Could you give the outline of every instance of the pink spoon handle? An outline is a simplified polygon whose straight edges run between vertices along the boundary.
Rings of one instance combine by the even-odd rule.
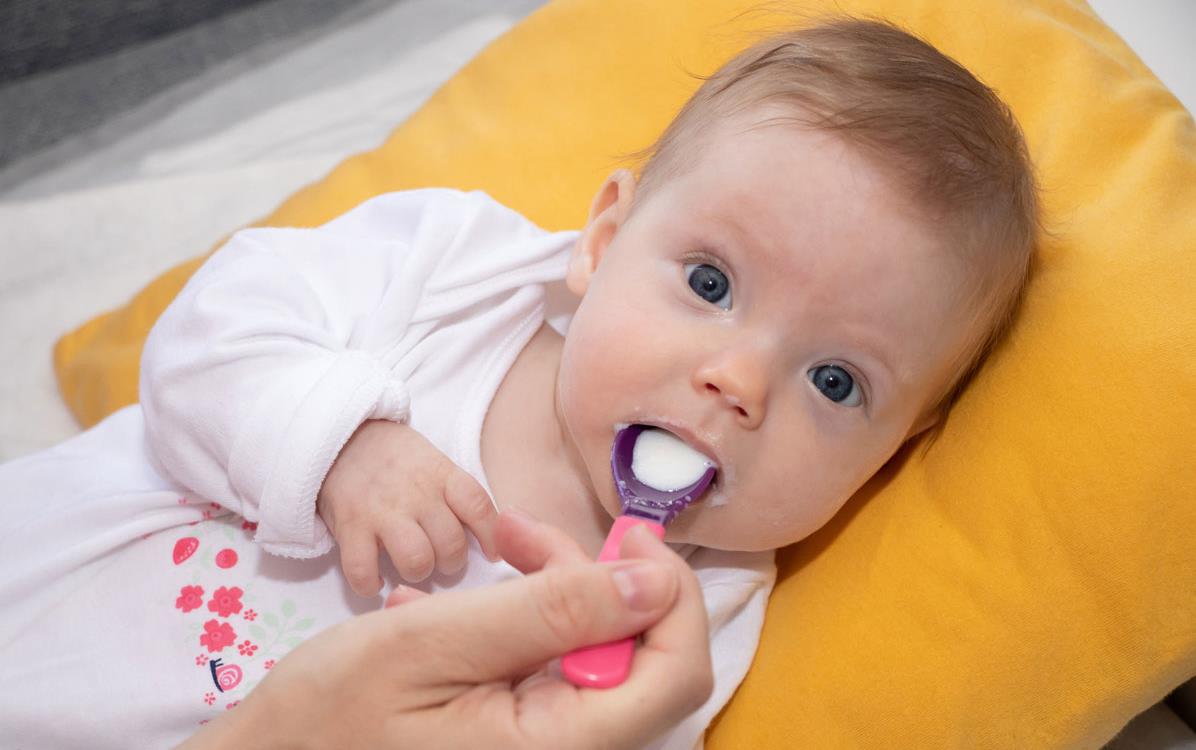
[[[609,688],[622,684],[629,674],[634,647],[634,637],[581,648],[564,655],[561,660],[562,673],[569,682],[579,687]],[[660,540],[666,532],[663,526],[652,521],[632,516],[623,515],[616,518],[598,557],[599,562],[618,560],[621,542],[625,533],[636,525],[644,525]]]

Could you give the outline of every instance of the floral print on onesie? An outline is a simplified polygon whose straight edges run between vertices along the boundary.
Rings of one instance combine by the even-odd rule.
[[[174,568],[169,590],[164,590],[159,606],[171,606],[178,612],[179,659],[192,662],[195,670],[195,700],[213,711],[233,709],[282,657],[315,631],[317,618],[303,611],[294,599],[281,596],[255,579],[252,565],[261,553],[251,539],[257,526],[213,503],[198,503],[180,496],[179,505],[195,505],[199,518],[186,525],[151,534],[166,542],[170,553],[163,555],[161,564]],[[205,724],[211,717],[198,720]]]

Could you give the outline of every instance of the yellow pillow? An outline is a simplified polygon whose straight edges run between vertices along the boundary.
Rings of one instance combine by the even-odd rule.
[[[1196,239],[1196,130],[1190,117],[1116,36],[1079,2],[982,0],[968,4],[913,0],[823,0],[802,5],[802,17],[836,10],[887,17],[917,32],[976,72],[1011,104],[1024,127],[1045,188],[1046,216],[1055,233],[1043,246],[1025,306],[1009,338],[959,402],[937,444],[907,448],[822,531],[781,553],[782,572],[753,671],[710,733],[711,748],[1098,747],[1128,719],[1196,671],[1196,482],[1192,450],[1196,408],[1196,284],[1191,271]],[[773,20],[751,12],[758,0],[575,0],[546,6],[488,48],[377,150],[348,160],[321,182],[299,191],[264,224],[317,225],[378,192],[431,185],[481,188],[550,229],[580,226],[592,193],[620,155],[648,145],[697,84],[685,71],[710,72]],[[63,397],[86,425],[136,398],[136,362],[146,330],[197,264],[190,263],[157,280],[128,305],[65,336],[55,352]]]

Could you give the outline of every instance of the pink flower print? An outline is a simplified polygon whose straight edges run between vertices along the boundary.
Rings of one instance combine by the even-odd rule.
[[[208,520],[212,518],[212,514],[210,510],[204,510],[202,513],[202,519],[204,520]]]
[[[176,599],[175,607],[185,613],[198,608],[203,605],[203,588],[200,586],[183,586],[180,591],[180,595]]]
[[[196,665],[202,667],[207,666],[208,662],[208,658],[205,654],[197,655],[195,661]]]
[[[220,622],[215,618],[204,623],[204,633],[200,635],[200,644],[206,647],[209,652],[217,652],[234,643],[236,638],[236,633],[229,624]]]
[[[207,608],[223,617],[229,617],[233,614],[238,613],[242,610],[242,602],[240,601],[243,591],[238,587],[227,588],[222,586],[215,591],[212,598],[208,603]]]
[[[255,532],[258,527],[258,523],[245,520],[242,523],[241,528],[250,532]]]
[[[180,505],[184,505],[188,504],[188,499],[185,497],[179,497],[176,503]]]
[[[265,661],[263,665],[265,670],[270,670],[275,664],[275,660],[271,659]]]
[[[226,710],[230,710],[234,708],[238,705],[239,705],[240,701],[238,700],[239,701],[234,701],[226,705]]]
[[[207,705],[212,706],[215,702],[215,693],[209,692],[204,694],[204,701]]]
[[[214,510],[219,510],[223,507],[219,504],[214,502],[210,502],[212,503],[209,503],[210,508]]]
[[[215,557],[215,562],[217,566],[223,569],[227,569],[235,566],[238,560],[238,556],[234,549],[228,548],[224,548],[217,553]]]
[[[259,647],[248,640],[246,640],[238,645],[238,650],[241,655],[252,657],[258,648]]]
[[[253,621],[256,619],[257,615],[256,611],[252,609],[246,609],[242,614],[243,618],[248,621]]]

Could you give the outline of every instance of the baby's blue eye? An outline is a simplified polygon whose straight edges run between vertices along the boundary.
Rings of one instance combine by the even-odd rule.
[[[808,374],[811,380],[821,393],[834,402],[847,406],[858,406],[862,402],[861,391],[849,373],[842,368],[834,365],[823,365],[811,369]]]
[[[731,298],[730,283],[725,274],[717,268],[708,264],[686,264],[684,267],[690,288],[703,299],[724,309],[731,309]]]

